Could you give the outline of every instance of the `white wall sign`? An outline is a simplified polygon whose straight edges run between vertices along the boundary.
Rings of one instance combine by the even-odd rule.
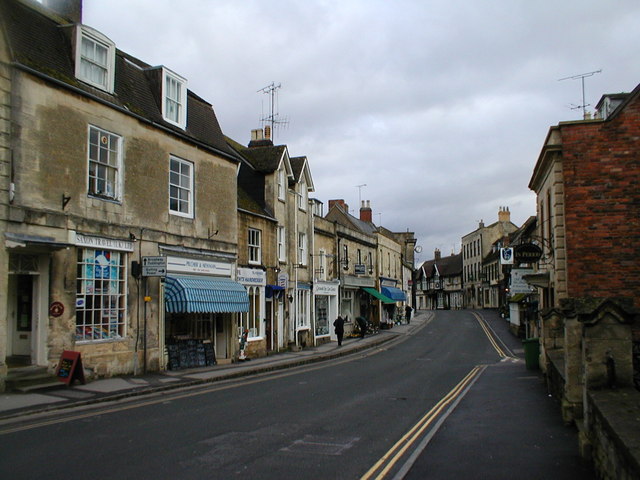
[[[75,244],[76,246],[96,249],[115,250],[132,252],[134,248],[133,246],[133,242],[126,240],[113,239],[109,238],[92,236],[78,233],[71,231],[69,233],[69,243]]]
[[[315,282],[314,285],[314,293],[317,295],[338,295],[339,283]]]
[[[258,269],[242,268],[238,268],[236,282],[246,285],[265,286],[266,284],[266,271]]]
[[[167,256],[167,272],[213,275],[231,277],[233,272],[233,265],[229,263],[189,258]]]

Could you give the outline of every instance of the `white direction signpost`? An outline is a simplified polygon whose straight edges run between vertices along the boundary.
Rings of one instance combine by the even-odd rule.
[[[161,256],[143,256],[142,259],[142,277],[149,277],[166,276],[167,270],[167,257]]]

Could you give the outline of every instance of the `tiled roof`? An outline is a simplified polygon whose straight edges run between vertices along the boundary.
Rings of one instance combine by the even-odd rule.
[[[260,147],[242,148],[240,152],[250,163],[255,169],[263,173],[273,173],[278,169],[280,162],[286,150],[286,146],[282,145],[277,146],[270,146]]]
[[[462,275],[463,265],[462,258],[462,254],[454,254],[454,255],[426,261],[422,264],[421,268],[424,269],[426,278],[433,278],[434,268],[436,266],[441,277],[448,277]]]
[[[24,69],[34,71],[40,75],[61,83],[116,107],[132,113],[188,139],[214,149],[229,158],[231,152],[226,142],[212,106],[191,91],[187,91],[187,125],[185,131],[165,121],[162,116],[160,101],[160,94],[154,94],[154,84],[149,74],[151,66],[121,51],[116,49],[115,76],[114,94],[110,94],[93,87],[76,79],[71,39],[75,26],[61,24],[62,19],[50,13],[39,5],[17,0],[1,0],[0,5],[0,20],[3,24],[13,61]]]

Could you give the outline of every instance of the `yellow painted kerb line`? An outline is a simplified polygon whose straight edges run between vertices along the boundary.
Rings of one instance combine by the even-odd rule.
[[[476,312],[472,312],[478,322],[482,328],[488,338],[490,342],[501,358],[504,358],[508,356],[497,343],[494,337],[489,330],[484,320]]]
[[[455,400],[465,388],[485,368],[480,366],[476,366],[444,397],[413,427],[375,464],[361,478],[361,480],[369,480],[386,462],[386,465],[375,478],[377,480],[383,479],[394,466],[403,456],[406,452],[424,432],[438,416],[446,406]]]

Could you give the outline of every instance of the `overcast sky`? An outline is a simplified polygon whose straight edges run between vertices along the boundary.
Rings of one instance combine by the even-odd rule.
[[[277,114],[286,124],[275,132],[275,144],[287,144],[291,156],[308,156],[315,187],[314,196],[327,204],[329,199],[343,198],[357,217],[360,198],[371,202],[374,222],[394,231],[414,231],[423,250],[417,260],[430,260],[436,247],[445,255],[460,251],[460,237],[476,229],[478,220],[493,224],[500,206],[509,206],[512,221],[519,226],[535,212],[535,196],[527,189],[531,174],[549,127],[561,121],[582,119],[582,81],[562,78],[602,70],[585,80],[587,110],[591,112],[603,93],[630,92],[640,81],[640,2],[636,0],[603,1],[599,0],[424,0],[420,1],[336,0],[262,1],[206,0],[84,0],[83,22],[107,35],[122,50],[150,64],[163,65],[188,79],[188,87],[213,105],[224,133],[246,145],[252,129],[262,127],[261,118],[269,114],[269,96],[257,91],[274,82],[277,86]]]

